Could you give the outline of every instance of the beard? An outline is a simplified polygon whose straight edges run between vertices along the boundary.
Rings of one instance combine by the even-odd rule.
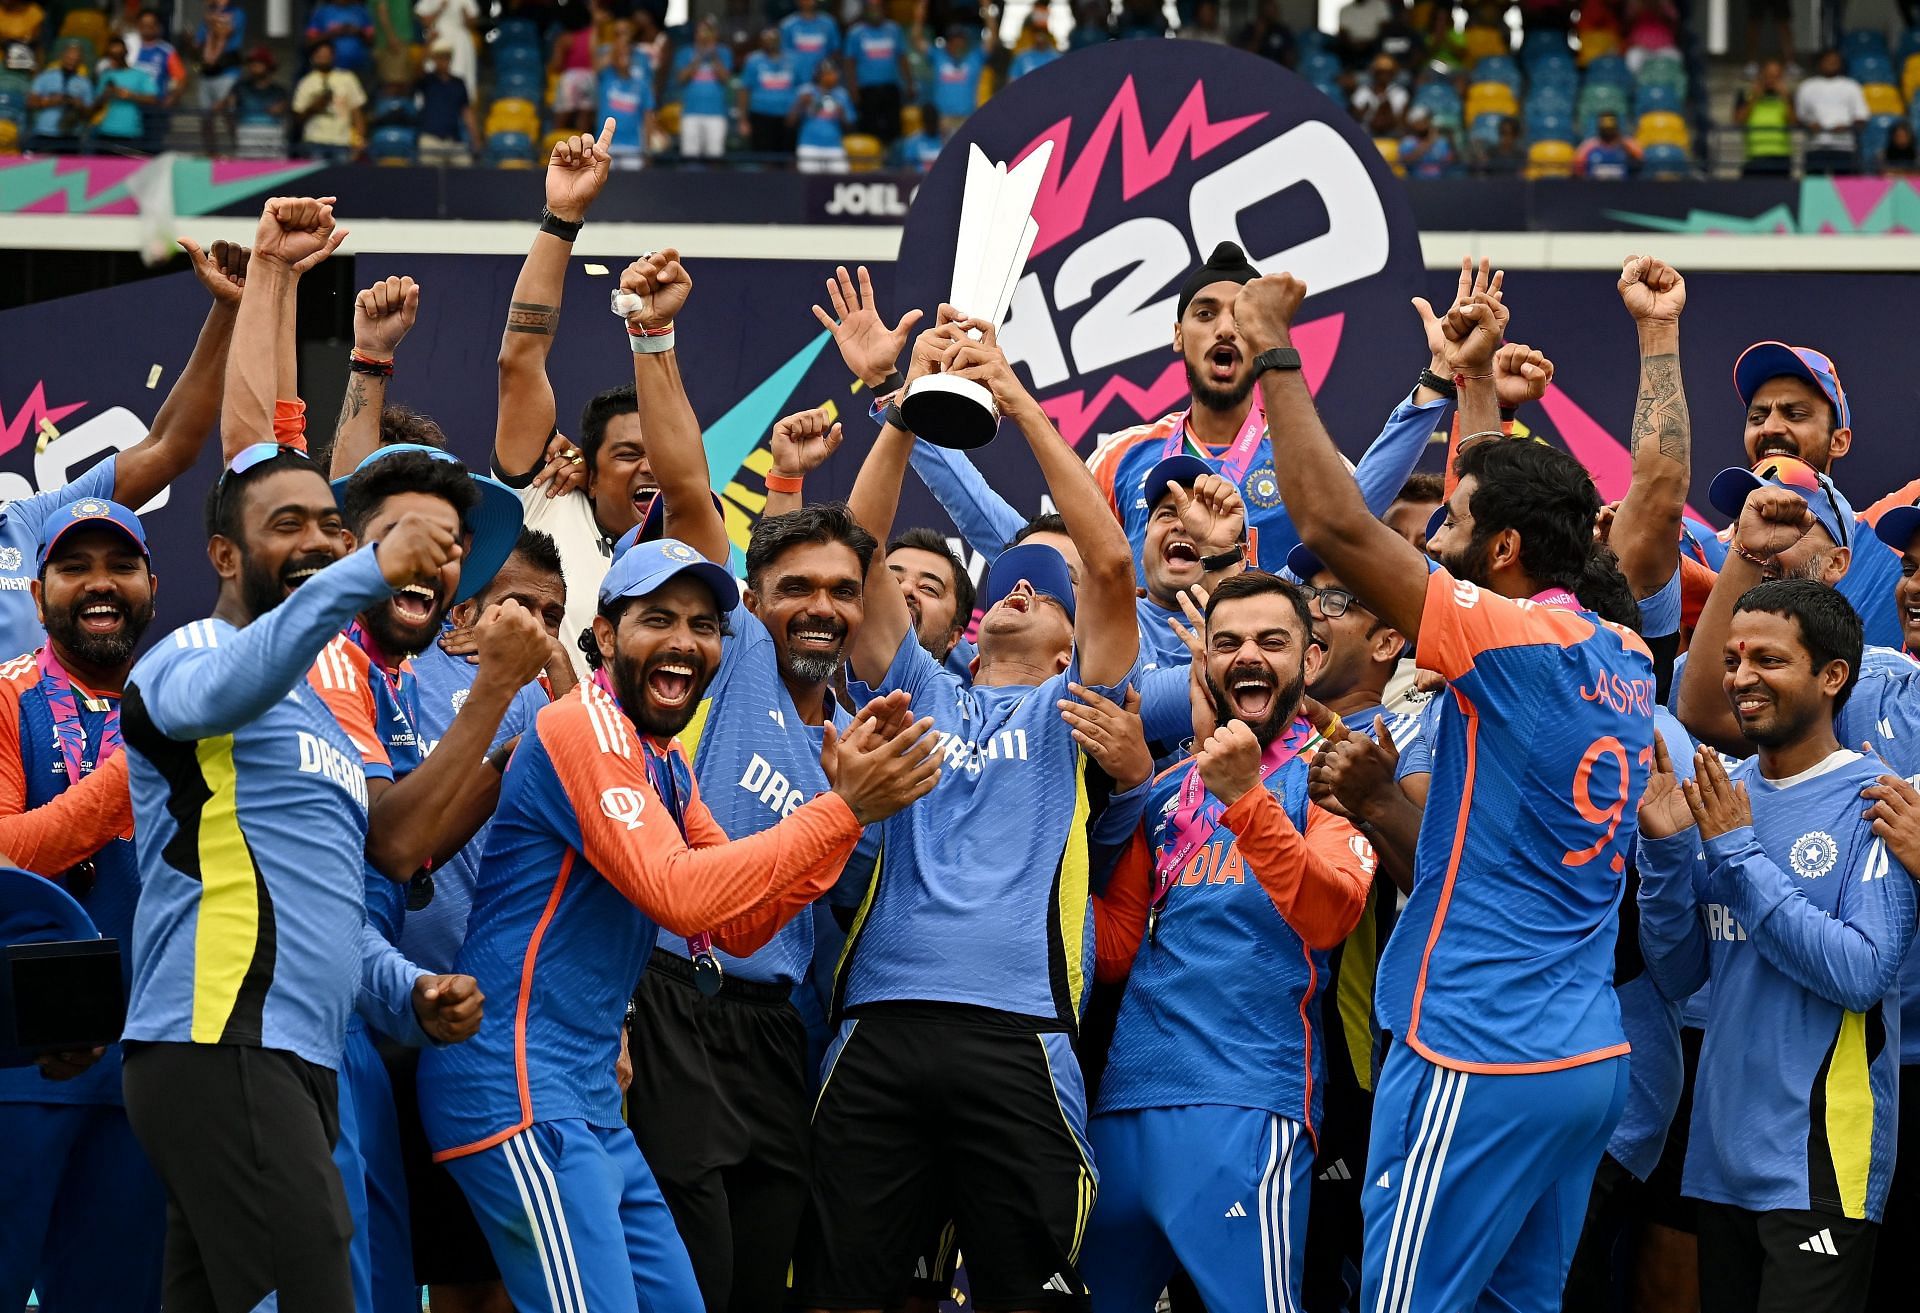
[[[1218,412],[1228,412],[1237,408],[1250,396],[1253,386],[1251,374],[1234,384],[1224,387],[1219,387],[1204,379],[1197,372],[1189,361],[1185,366],[1187,380],[1193,400],[1207,409]]]
[[[789,623],[786,635],[788,642],[779,653],[779,665],[783,677],[796,683],[811,684],[828,682],[838,675],[845,661],[844,646],[850,627],[842,621],[799,616]],[[798,634],[830,635],[835,646],[829,651],[806,650],[795,645],[794,640]]]
[[[1297,669],[1287,684],[1280,685],[1268,666],[1256,663],[1246,663],[1229,668],[1226,681],[1230,687],[1236,680],[1256,678],[1276,691],[1266,715],[1257,721],[1251,721],[1236,711],[1224,688],[1210,674],[1207,681],[1218,723],[1223,724],[1236,719],[1248,724],[1263,750],[1271,745],[1296,717],[1305,686],[1304,668]]]
[[[429,615],[421,621],[403,621],[396,615],[391,601],[383,602],[358,617],[366,631],[374,640],[382,652],[396,659],[415,656],[429,646],[439,633],[450,606],[443,598]]]
[[[700,704],[700,697],[710,674],[701,660],[694,656],[661,654],[639,663],[616,650],[611,662],[610,673],[616,695],[629,718],[641,733],[660,738],[672,738],[690,723]],[[695,689],[680,707],[669,709],[655,706],[648,695],[647,680],[656,669],[664,664],[681,664],[693,667]]]
[[[1487,560],[1487,545],[1475,535],[1463,550],[1449,555],[1434,553],[1434,559],[1456,579],[1472,583],[1480,587],[1486,587],[1489,568]]]
[[[1744,718],[1736,717],[1742,736],[1757,748],[1779,748],[1803,741],[1822,713],[1818,705],[1799,710],[1775,700],[1769,709],[1769,713],[1756,725],[1749,724]]]
[[[243,549],[240,589],[242,601],[250,617],[257,618],[270,612],[285,600],[291,589],[302,582],[292,577],[304,570],[323,569],[334,563],[335,557],[329,554],[318,554],[290,557],[276,570],[268,567]]]
[[[153,618],[154,607],[150,598],[144,605],[136,606],[109,592],[97,592],[81,597],[64,611],[47,611],[45,626],[48,636],[78,662],[96,670],[112,670],[129,662],[139,641]],[[82,623],[83,610],[102,604],[114,605],[122,620],[121,629],[109,635],[88,632]]]

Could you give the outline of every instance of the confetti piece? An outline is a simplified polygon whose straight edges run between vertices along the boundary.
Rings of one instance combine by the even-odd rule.
[[[43,416],[40,420],[38,426],[39,437],[36,442],[36,454],[43,453],[52,442],[58,439],[60,435],[59,431],[50,420]]]
[[[608,267],[604,265],[595,263],[588,263],[584,265],[584,270],[588,275],[595,276],[607,276],[610,271]]]
[[[156,363],[150,367],[145,386],[149,390],[155,389],[163,373],[163,367]]]

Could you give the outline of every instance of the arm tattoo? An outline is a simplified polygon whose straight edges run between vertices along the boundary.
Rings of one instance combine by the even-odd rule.
[[[1629,456],[1637,452],[1643,440],[1653,436],[1663,457],[1684,463],[1690,461],[1690,417],[1677,353],[1648,356],[1642,360],[1642,378],[1629,440]]]
[[[511,302],[506,327],[507,332],[527,333],[552,337],[556,332],[558,307],[535,303],[516,302]]]

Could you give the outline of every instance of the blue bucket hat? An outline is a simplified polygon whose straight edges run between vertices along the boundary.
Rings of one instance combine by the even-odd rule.
[[[451,602],[459,603],[470,599],[488,584],[513,551],[524,523],[524,511],[519,496],[505,485],[489,477],[471,472],[452,452],[422,444],[398,443],[376,448],[347,476],[331,481],[336,498],[344,505],[346,489],[352,478],[382,458],[401,452],[416,452],[459,466],[480,490],[480,503],[467,515],[466,526],[473,538],[461,562],[461,578]]]

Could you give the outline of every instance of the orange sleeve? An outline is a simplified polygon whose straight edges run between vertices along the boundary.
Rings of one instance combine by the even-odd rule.
[[[806,803],[770,829],[739,839],[690,848],[653,790],[641,746],[630,722],[598,688],[584,684],[579,691],[541,714],[534,726],[566,796],[574,801],[584,856],[620,892],[669,933],[684,936],[709,931],[731,952],[746,952],[766,942],[795,908],[815,900],[832,886],[863,832],[847,802],[829,793]],[[722,832],[696,797],[683,812],[689,834],[711,839]]]
[[[365,654],[344,636],[329,643],[309,670],[308,681],[360,753],[363,764],[375,778],[392,778],[391,762],[383,737],[376,726],[374,700],[368,679],[369,668]]]
[[[51,878],[96,853],[114,839],[131,836],[133,825],[127,759],[125,751],[116,753],[84,779],[44,805],[27,811],[18,810],[22,796],[10,781],[1,785],[5,790],[3,805],[9,814],[0,815],[0,852],[6,853],[20,867]],[[0,777],[20,771],[17,750],[0,756]]]
[[[1096,932],[1096,979],[1103,983],[1116,983],[1127,978],[1144,934],[1152,895],[1153,873],[1152,851],[1144,825],[1136,828],[1134,835],[1110,876],[1104,893],[1093,898]]]
[[[1284,920],[1312,949],[1329,950],[1343,941],[1363,916],[1377,858],[1370,843],[1347,821],[1309,803],[1307,835],[1296,830],[1281,803],[1265,788],[1253,789],[1221,814],[1221,820],[1234,834],[1239,855],[1258,878]]]
[[[303,451],[307,449],[305,433],[306,423],[306,407],[303,400],[295,398],[290,400],[276,400],[273,421],[273,435],[276,442]]]
[[[1680,557],[1682,600],[1682,625],[1688,631],[1697,626],[1699,618],[1717,577],[1717,573],[1708,566],[1683,552]]]
[[[1459,411],[1456,404],[1451,418],[1448,445],[1443,473],[1445,497],[1450,500],[1457,486],[1456,460],[1462,435]],[[1511,437],[1514,421],[1502,419],[1500,427],[1504,433]]]
[[[1444,567],[1430,571],[1416,652],[1418,666],[1453,680],[1468,674],[1481,654],[1498,648],[1538,644],[1575,645],[1594,633],[1592,623],[1569,611],[1520,603],[1452,576]]]
[[[1913,505],[1920,501],[1920,479],[1916,479],[1884,496],[1855,517],[1869,525],[1875,525],[1885,512],[1896,507]]]

